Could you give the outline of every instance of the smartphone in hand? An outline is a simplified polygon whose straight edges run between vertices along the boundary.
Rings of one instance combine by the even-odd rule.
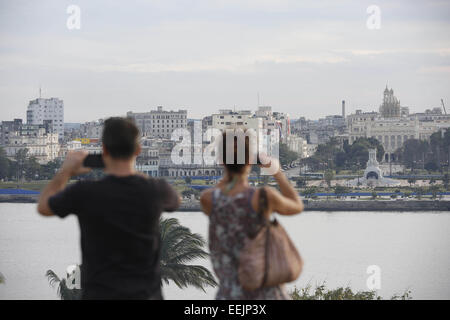
[[[104,168],[105,166],[102,158],[102,154],[88,154],[86,158],[84,159],[83,164],[84,167],[93,168]]]

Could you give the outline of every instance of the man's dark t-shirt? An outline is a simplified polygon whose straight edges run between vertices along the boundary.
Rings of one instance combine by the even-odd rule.
[[[49,198],[49,205],[54,214],[64,217],[71,213],[76,214],[79,221],[81,236],[82,264],[81,271],[81,285],[83,299],[156,299],[161,298],[159,261],[160,253],[160,244],[159,221],[162,211],[173,211],[177,209],[178,203],[178,195],[170,185],[164,180],[135,175],[120,177],[110,175],[98,181],[80,181],[68,187],[59,193]]]

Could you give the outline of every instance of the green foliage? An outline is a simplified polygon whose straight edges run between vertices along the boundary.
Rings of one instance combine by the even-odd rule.
[[[7,159],[5,150],[4,149],[0,147],[0,179],[4,179],[8,177],[9,173],[10,161]]]
[[[191,233],[189,229],[179,224],[178,220],[174,218],[160,220],[161,244],[161,273],[162,281],[168,284],[171,279],[180,289],[191,285],[204,291],[204,286],[209,286],[216,287],[217,283],[209,270],[203,266],[195,265],[187,265],[186,262],[201,258],[206,258],[210,255],[202,249],[206,243],[201,235]]]
[[[421,162],[423,162],[425,155],[429,150],[429,146],[428,142],[416,139],[410,139],[405,141],[403,145],[397,152],[403,160],[404,165],[408,168],[414,169],[418,167]]]
[[[185,183],[187,184],[191,184],[192,182],[192,178],[188,176],[186,177],[185,178]]]
[[[54,161],[49,161],[48,163],[41,166],[40,177],[42,179],[48,179],[46,180],[52,179],[54,175],[61,166],[62,165],[62,161],[60,160],[52,160]]]
[[[329,187],[331,187],[331,182],[334,178],[334,173],[331,169],[327,170],[324,174],[324,179],[328,186]]]
[[[375,191],[373,191],[371,195],[373,200],[375,200],[378,196],[377,192]]]
[[[280,143],[279,148],[279,158],[281,165],[288,165],[292,162],[298,159],[298,155],[297,153],[292,151],[288,148],[286,144]]]
[[[416,178],[412,177],[410,178],[408,178],[407,181],[410,185],[411,186],[416,183]]]
[[[346,170],[350,170],[354,171],[362,167],[368,160],[368,149],[374,148],[377,149],[377,157],[378,161],[381,161],[384,154],[384,149],[381,143],[376,138],[358,138],[351,146],[346,140],[341,148],[340,145],[336,139],[332,138],[328,143],[319,145],[316,152],[313,156],[303,160],[302,162],[310,167],[314,171],[327,169]]]
[[[325,282],[320,285],[317,285],[314,291],[309,283],[305,288],[298,289],[296,286],[293,291],[289,294],[293,300],[382,300],[383,298],[377,295],[376,291],[361,291],[353,292],[350,287],[339,287],[335,289],[330,289],[326,288],[326,284]],[[396,294],[389,299],[393,300],[411,300],[411,291],[405,291],[401,296]]]
[[[447,128],[443,135],[440,131],[433,133],[430,137],[429,142],[417,139],[410,139],[404,142],[403,146],[396,151],[396,154],[401,158],[404,165],[412,170],[416,168],[424,168],[428,171],[442,171],[442,167],[447,166],[450,160],[450,128]]]
[[[338,185],[334,187],[334,193],[335,193],[337,197],[341,197],[342,195],[347,193],[349,192],[349,188],[344,186]]]
[[[305,198],[309,198],[313,196],[314,194],[318,192],[318,188],[316,186],[312,186],[307,188],[302,192],[302,194]]]
[[[380,161],[382,160],[384,153],[384,149],[381,143],[377,139],[373,138],[358,138],[350,145],[346,142],[343,147],[346,154],[346,158],[347,162],[351,165],[355,165],[360,166],[365,164],[368,160],[368,150],[373,148],[377,149],[377,160]]]
[[[430,173],[434,171],[437,171],[439,168],[435,161],[430,161],[426,163],[424,167],[426,171],[427,170]]]
[[[438,194],[441,190],[440,191],[440,186],[436,185],[431,185],[428,189],[428,190],[432,195],[432,199],[436,199]]]
[[[450,178],[449,174],[444,174],[442,180],[443,184],[446,189],[448,189],[450,180]]]
[[[416,198],[420,200],[424,194],[425,192],[424,188],[420,187],[419,187],[415,189],[416,197]]]
[[[303,188],[307,186],[307,180],[305,178],[301,177],[296,177],[297,178],[294,178],[295,183],[296,181],[296,187],[299,188]]]
[[[5,279],[4,275],[0,272],[0,284],[5,283]]]
[[[56,273],[51,270],[46,271],[46,276],[48,280],[50,285],[53,287],[57,285],[57,293],[61,300],[80,300],[81,298],[81,289],[69,288],[68,287],[66,281],[68,279],[60,279],[56,274]]]
[[[188,188],[184,190],[181,193],[183,197],[187,197],[190,198],[193,194],[197,199],[200,195],[200,191],[192,188]]]
[[[61,165],[61,161],[57,160],[51,161],[46,164],[40,165],[35,156],[30,156],[26,148],[18,150],[13,160],[7,158],[4,149],[0,148],[0,179],[11,180],[47,180],[52,178]]]
[[[404,194],[404,197],[409,198],[407,197],[411,197],[412,193],[413,192],[406,191],[402,194]]]

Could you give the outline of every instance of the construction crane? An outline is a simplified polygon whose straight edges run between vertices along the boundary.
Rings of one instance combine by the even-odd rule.
[[[445,115],[447,115],[447,114],[443,100],[442,98],[441,101],[441,102]]]

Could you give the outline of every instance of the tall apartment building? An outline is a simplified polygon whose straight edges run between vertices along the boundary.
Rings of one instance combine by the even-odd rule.
[[[15,119],[11,121],[2,121],[0,127],[0,145],[5,145],[9,144],[9,138],[12,133],[21,130],[23,124],[22,119]]]
[[[165,138],[170,139],[173,131],[179,128],[187,128],[187,110],[169,111],[163,110],[163,106],[158,106],[156,110],[152,110],[148,112],[136,113],[131,111],[127,112],[127,117],[133,119],[140,131],[142,136],[147,136]]]
[[[46,98],[37,98],[37,99],[30,101],[27,110],[27,124],[38,125],[42,125],[47,123],[47,126],[51,126],[51,130],[57,133],[60,140],[64,139],[64,105],[63,100],[56,98],[44,99]]]

